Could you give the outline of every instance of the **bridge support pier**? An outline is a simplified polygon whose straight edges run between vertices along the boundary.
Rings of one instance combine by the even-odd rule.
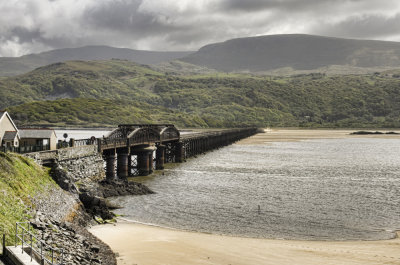
[[[165,146],[160,144],[160,145],[157,146],[156,155],[156,170],[160,170],[164,169],[165,155]]]
[[[117,150],[117,177],[126,180],[129,175],[129,149],[127,148],[120,148],[118,149]]]
[[[154,170],[153,165],[154,160],[153,156],[153,152],[152,150],[149,154],[149,174],[153,173],[153,168]]]
[[[111,150],[106,150],[104,154],[106,162],[106,179],[111,181],[115,180],[116,175],[115,172],[115,164],[116,160],[115,149],[109,149]]]
[[[137,157],[138,171],[138,175],[141,176],[145,176],[149,175],[150,171],[149,166],[149,152],[147,151],[143,151],[138,153]]]
[[[176,142],[175,145],[175,162],[178,163],[182,163],[184,160],[184,146],[183,142]]]
[[[139,150],[136,150],[135,153],[137,153],[137,159],[138,175],[141,176],[146,176],[150,174],[153,170],[153,151],[156,149],[153,147],[146,147],[148,148],[143,148]]]

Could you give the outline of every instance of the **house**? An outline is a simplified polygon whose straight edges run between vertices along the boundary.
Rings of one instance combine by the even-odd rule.
[[[0,150],[5,151],[21,152],[22,153],[38,151],[47,150],[55,150],[57,147],[57,138],[54,129],[41,129],[43,128],[35,129],[18,129],[12,120],[9,114],[5,111],[0,111]]]
[[[54,130],[53,129],[41,128],[37,128],[33,129],[29,128],[24,128],[26,129],[21,129],[19,130],[20,142],[20,147],[33,146],[35,146],[37,151],[42,150],[56,150],[57,146],[57,138]]]
[[[9,114],[5,111],[0,111],[0,143],[2,147],[18,147],[19,145],[20,136],[19,136],[17,127],[16,126],[12,120]]]

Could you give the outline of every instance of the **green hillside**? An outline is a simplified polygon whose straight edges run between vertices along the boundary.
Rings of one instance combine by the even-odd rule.
[[[87,62],[75,61],[50,65],[20,76],[0,79],[0,108],[7,108],[17,123],[25,125],[90,126],[116,125],[122,123],[153,122],[163,122],[174,123],[181,127],[231,127],[253,125],[262,127],[269,126],[342,127],[400,127],[400,72],[395,70],[369,75],[354,75],[328,76],[321,74],[312,74],[287,77],[276,77],[215,73],[203,75],[172,75],[153,70],[145,66],[126,61],[112,60]]]
[[[15,232],[15,223],[20,222],[27,221],[32,213],[31,209],[35,209],[33,198],[40,193],[42,196],[52,188],[58,188],[57,184],[52,179],[49,175],[48,172],[29,159],[19,155],[8,153],[7,154],[0,152],[0,190],[1,194],[0,199],[0,223],[5,232],[9,235],[8,240],[8,244],[13,244],[15,240],[11,237]]]

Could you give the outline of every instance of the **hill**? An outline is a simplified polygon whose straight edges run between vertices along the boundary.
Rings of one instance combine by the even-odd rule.
[[[289,68],[295,70],[313,70],[325,67],[334,66],[340,66],[350,68],[374,68],[382,69],[388,67],[400,67],[400,42],[395,42],[336,38],[299,34],[289,34],[287,35],[272,35],[255,37],[232,39],[221,43],[217,43],[204,46],[198,51],[188,55],[180,60],[189,63],[227,72],[262,72],[285,68]]]
[[[105,46],[84,46],[86,47],[74,48],[70,48],[53,50],[37,54],[31,54],[18,57],[0,57],[0,76],[11,76],[25,73],[39,67],[59,62],[63,62],[73,60],[84,60],[88,61],[93,60],[105,60],[118,59],[127,60],[142,64],[155,64],[180,58],[191,53],[192,52],[168,52],[152,51],[136,50],[124,48],[117,48]]]
[[[165,123],[173,123],[181,127],[236,127],[254,125],[261,127],[272,126],[339,127],[400,127],[400,70],[395,70],[367,75],[328,76],[323,74],[310,74],[287,77],[256,76],[245,74],[232,74],[216,73],[201,75],[173,75],[153,70],[145,66],[126,61],[112,60],[87,62],[76,61],[53,64],[19,76],[0,79],[0,108],[7,108],[17,123],[22,125],[91,126],[116,125],[122,123],[156,122]]]

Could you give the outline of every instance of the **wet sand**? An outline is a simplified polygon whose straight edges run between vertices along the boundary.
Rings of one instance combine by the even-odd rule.
[[[371,241],[305,241],[244,238],[183,231],[134,223],[119,219],[117,224],[102,225],[93,227],[89,230],[110,246],[118,255],[118,264],[123,265],[158,265],[225,264],[238,264],[243,265],[274,264],[324,265],[351,264],[369,265],[376,264],[400,264],[400,237],[391,240]],[[266,129],[266,133],[259,134],[250,138],[240,141],[239,144],[251,144],[266,143],[278,141],[297,141],[311,139],[343,138],[350,137],[366,137],[393,138],[400,139],[400,135],[349,135],[353,130],[293,130],[289,129],[271,130]]]
[[[181,231],[127,222],[119,220],[117,224],[102,225],[93,227],[89,230],[106,243],[110,245],[114,252],[118,253],[118,265],[168,265],[226,264],[239,265],[283,265],[287,264],[310,265],[330,264],[334,265],[343,264],[375,265],[380,264],[400,264],[400,239],[376,241],[348,241],[344,242],[280,240],[243,238]]]

